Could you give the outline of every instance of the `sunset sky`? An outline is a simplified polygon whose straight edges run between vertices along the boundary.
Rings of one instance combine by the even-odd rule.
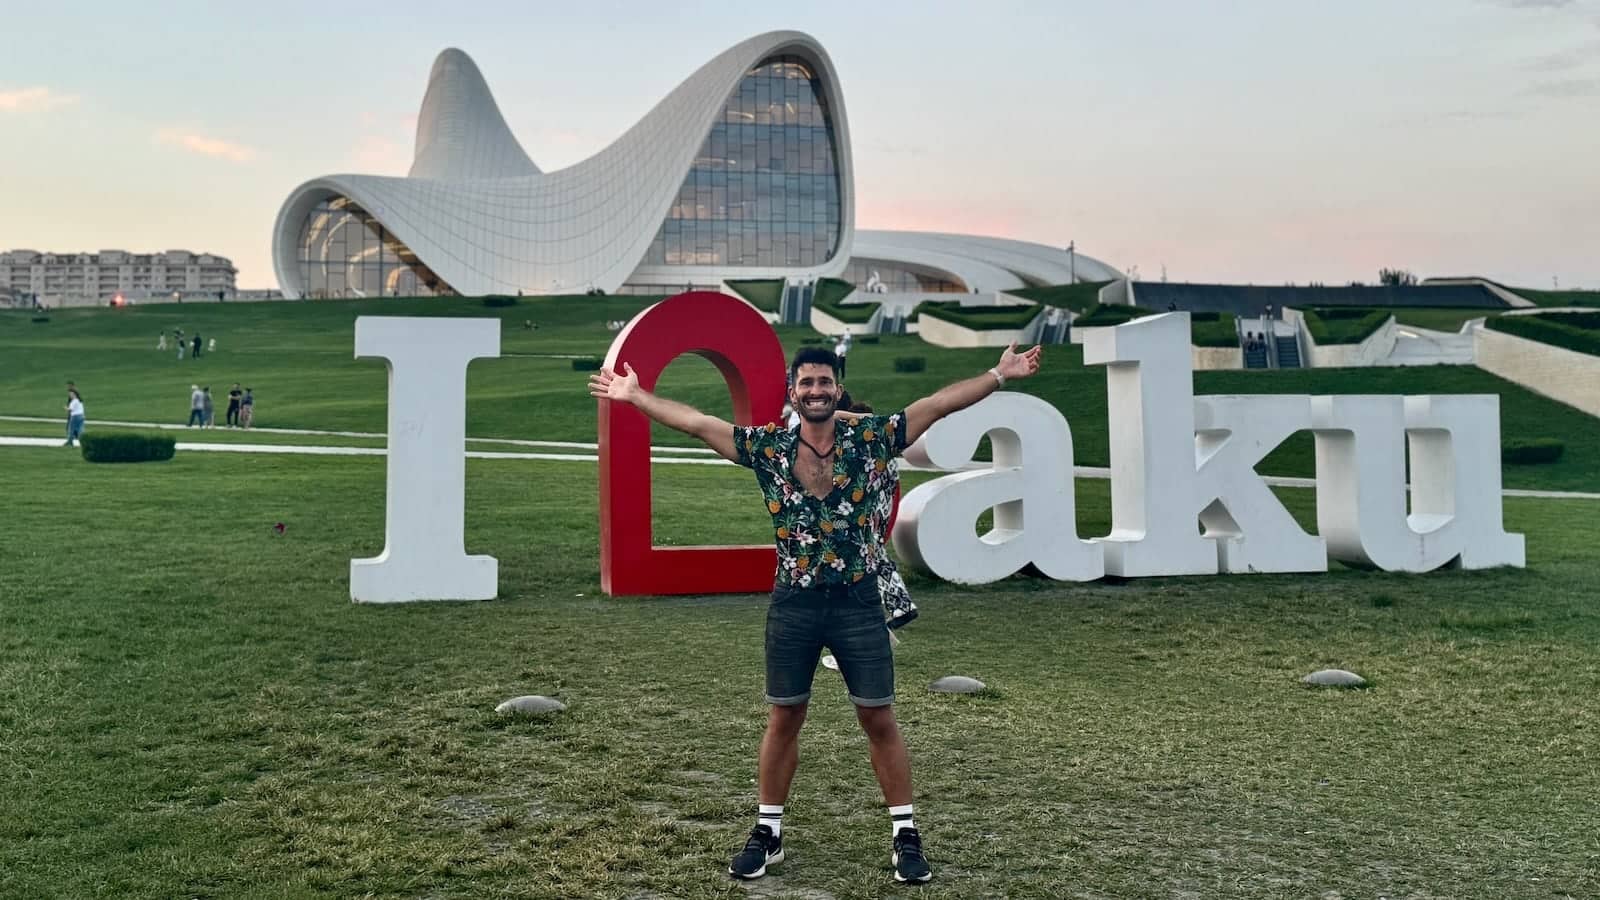
[[[242,288],[274,287],[269,232],[280,204],[298,183],[329,173],[405,174],[428,68],[440,49],[459,46],[477,61],[515,134],[545,172],[578,162],[612,141],[698,66],[739,40],[776,28],[808,31],[828,49],[840,73],[853,142],[859,227],[958,231],[1064,244],[1148,279],[1255,283],[1373,281],[1380,266],[1409,268],[1422,276],[1479,274],[1526,287],[1600,287],[1600,0],[1484,0],[1172,2],[813,2],[788,4],[564,2],[214,4],[91,2],[12,4],[0,22],[0,250],[196,249],[233,258]]]

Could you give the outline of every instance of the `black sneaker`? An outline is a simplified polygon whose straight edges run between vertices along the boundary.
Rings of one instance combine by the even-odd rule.
[[[919,884],[928,882],[932,877],[932,873],[923,853],[920,835],[914,828],[902,828],[894,838],[891,861],[895,869],[894,877],[897,882]]]
[[[759,825],[752,829],[744,847],[733,859],[729,866],[729,873],[732,877],[749,880],[759,878],[766,874],[767,865],[782,862],[784,858],[781,837],[775,836],[769,826]]]

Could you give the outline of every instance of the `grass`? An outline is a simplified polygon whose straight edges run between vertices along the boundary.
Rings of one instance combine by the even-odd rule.
[[[1459,333],[1462,327],[1469,321],[1480,318],[1491,318],[1499,314],[1499,310],[1431,308],[1396,308],[1391,311],[1399,324],[1450,333]]]
[[[1072,310],[1079,313],[1087,313],[1097,305],[1100,290],[1111,282],[1104,281],[1017,289],[1004,292],[1010,295],[1033,301],[1041,305],[1048,305]]]
[[[555,354],[603,355],[615,335],[604,322],[628,318],[653,301],[611,296],[554,300],[526,297],[515,309],[495,310],[443,300],[411,300],[146,306],[120,310],[64,310],[48,324],[33,325],[25,314],[0,314],[0,415],[62,416],[64,381],[75,380],[84,394],[91,430],[98,421],[185,422],[190,384],[198,381],[224,392],[237,379],[257,389],[257,426],[381,432],[386,426],[385,369],[381,360],[353,360],[353,319],[358,315],[493,315],[503,319],[502,359],[477,361],[468,368],[468,435],[479,438],[595,441],[594,406],[583,388],[587,377]],[[1501,397],[1502,434],[1563,439],[1568,451],[1557,464],[1506,469],[1506,487],[1600,491],[1600,420],[1472,367],[1437,367],[1199,372],[1193,380],[1197,394],[1492,393]],[[994,349],[939,349],[914,336],[884,335],[876,345],[860,341],[852,348],[849,390],[880,409],[907,404],[958,378],[984,371],[995,363]],[[1039,376],[1011,387],[1048,399],[1069,418],[1078,463],[1103,466],[1109,463],[1105,371],[1082,365],[1080,347],[1049,347]],[[659,385],[664,394],[721,415],[731,414],[731,403],[716,368],[698,357],[683,357],[669,366]],[[218,353],[180,362],[153,350],[157,333],[177,327],[220,338]],[[1314,473],[1312,438],[1301,433],[1263,461],[1263,473],[1306,476]],[[817,334],[807,327],[785,327],[777,331],[789,353]],[[924,373],[895,373],[893,359],[920,355],[928,361]],[[686,447],[693,440],[657,427],[652,442]],[[22,434],[9,423],[0,420],[0,434]],[[62,432],[53,424],[40,433],[47,437]],[[521,327],[525,319],[540,325],[536,331]]]
[[[724,281],[726,285],[761,311],[775,314],[779,312],[785,283],[783,279],[737,279]]]
[[[610,897],[879,896],[888,891],[887,822],[838,679],[823,671],[786,820],[789,861],[757,891],[730,886],[722,869],[753,819],[753,754],[761,730],[761,597],[613,601],[597,597],[594,468],[578,463],[468,461],[467,550],[499,557],[501,596],[495,603],[360,607],[347,603],[348,559],[381,550],[384,469],[381,460],[195,454],[140,467],[91,466],[58,449],[7,448],[0,482],[9,517],[0,598],[0,895],[22,897]],[[1507,527],[1528,534],[1529,569],[1514,571],[1179,578],[1068,586],[1024,577],[977,588],[910,581],[924,613],[898,652],[899,712],[916,767],[918,815],[937,874],[928,897],[1590,897],[1600,892],[1597,752],[1600,622],[1591,585],[1600,503],[1507,500]],[[747,472],[669,465],[656,470],[657,532],[663,542],[747,541],[767,528]],[[547,721],[503,721],[490,712],[497,701],[526,692],[561,697],[571,709]],[[1105,534],[1110,511],[1105,481],[1078,483],[1080,534]],[[1322,667],[1352,668],[1373,683],[1365,692],[1313,692],[1298,677]],[[966,698],[928,694],[924,685],[951,672],[982,677],[990,692]],[[1313,518],[1309,490],[1282,493],[1303,523]]]
[[[1313,339],[1320,345],[1351,344],[1361,343],[1382,327],[1395,312],[1391,309],[1385,308],[1375,309],[1352,307],[1334,307],[1302,310],[1306,325]]]
[[[1539,306],[1562,307],[1570,306],[1593,307],[1600,308],[1600,291],[1592,290],[1541,290],[1521,288],[1511,288],[1515,293],[1533,302]]]
[[[1491,329],[1590,355],[1600,355],[1600,312],[1551,313],[1500,317],[1486,325]]]
[[[1018,330],[1026,327],[1043,312],[1043,307],[1035,304],[1000,306],[962,306],[960,301],[927,301],[918,306],[917,313],[977,331],[996,330]]]

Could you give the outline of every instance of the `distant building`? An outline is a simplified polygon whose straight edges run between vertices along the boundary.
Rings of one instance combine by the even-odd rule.
[[[588,159],[549,173],[535,164],[511,132],[478,66],[459,49],[445,49],[435,60],[419,112],[413,162],[407,177],[343,174],[315,178],[294,189],[281,207],[273,232],[273,261],[280,286],[288,298],[511,294],[674,293],[691,285],[715,290],[728,280],[781,278],[795,284],[832,276],[891,292],[978,293],[1123,277],[1108,265],[1062,247],[988,236],[858,229],[850,130],[837,71],[823,47],[809,35],[789,31],[764,34],[739,43],[695,71],[617,140]],[[959,123],[935,122],[911,139],[936,143]],[[910,70],[897,91],[919,91],[918,71]]]
[[[174,250],[141,255],[120,250],[102,250],[97,253],[47,253],[21,249],[0,252],[0,287],[18,297],[35,298],[49,306],[106,302],[117,295],[141,299],[176,293],[182,295],[235,294],[237,270],[228,258],[213,254]]]

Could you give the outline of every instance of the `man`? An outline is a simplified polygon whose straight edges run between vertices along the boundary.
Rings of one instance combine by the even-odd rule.
[[[847,355],[850,348],[852,339],[850,331],[847,326],[835,344],[834,354],[837,358],[837,363],[835,367],[837,380],[842,383],[846,376]]]
[[[592,397],[629,403],[656,421],[700,439],[723,457],[754,469],[775,529],[778,566],[765,630],[766,694],[770,716],[758,755],[759,821],[729,867],[730,875],[748,880],[763,876],[768,865],[782,861],[782,811],[798,761],[798,735],[805,719],[817,662],[825,645],[836,658],[869,745],[871,762],[892,817],[892,861],[897,882],[923,883],[932,878],[914,822],[909,758],[895,720],[893,659],[881,609],[877,575],[885,566],[882,493],[892,489],[889,464],[940,418],[975,404],[1011,380],[1038,371],[1040,347],[1018,354],[1014,344],[1003,352],[997,366],[978,376],[956,382],[894,414],[834,418],[841,391],[834,354],[820,348],[801,348],[790,364],[790,401],[802,418],[795,431],[775,425],[738,426],[643,390],[629,364],[619,373],[603,368],[589,378]]]
[[[226,421],[227,427],[232,428],[236,427],[240,424],[239,419],[241,408],[242,394],[239,383],[233,383],[228,394],[228,404],[226,412]]]
[[[191,385],[191,411],[187,427],[193,427],[197,425],[204,426],[204,414],[205,394],[198,385]]]

